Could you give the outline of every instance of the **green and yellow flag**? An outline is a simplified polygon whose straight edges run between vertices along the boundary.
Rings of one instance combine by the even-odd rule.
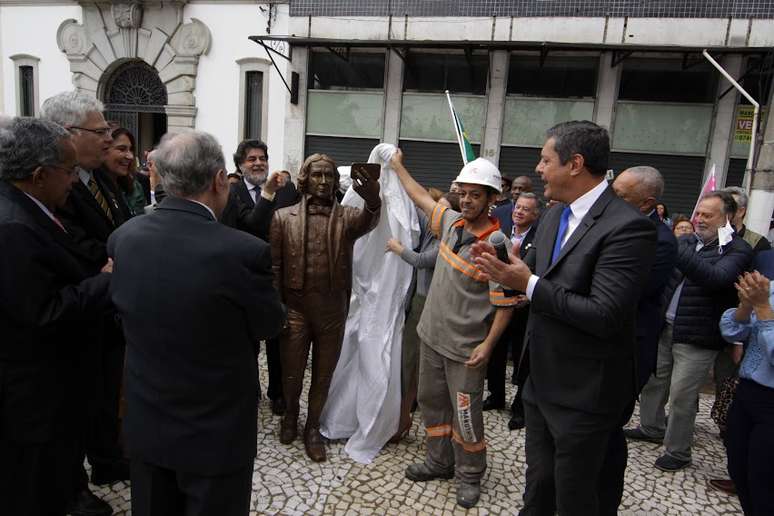
[[[472,145],[464,128],[461,118],[455,110],[448,90],[446,90],[446,94],[456,135],[460,149],[463,162],[465,164],[476,159],[476,157]]]

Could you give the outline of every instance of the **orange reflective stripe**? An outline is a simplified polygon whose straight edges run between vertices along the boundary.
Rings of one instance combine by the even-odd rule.
[[[452,252],[450,248],[442,241],[440,245],[439,253],[442,258],[454,268],[466,276],[470,277],[476,281],[483,282],[487,281],[484,276],[476,267]]]
[[[456,442],[462,447],[464,451],[471,453],[477,453],[486,450],[486,441],[482,439],[482,440],[478,442],[472,443],[465,442],[457,432],[453,431],[452,435],[452,439]]]
[[[437,202],[431,215],[430,225],[430,229],[432,233],[434,233],[436,237],[440,239],[442,231],[441,226],[442,219],[443,215],[447,208]]]
[[[450,424],[444,424],[425,428],[428,437],[449,437],[452,433],[452,428]]]

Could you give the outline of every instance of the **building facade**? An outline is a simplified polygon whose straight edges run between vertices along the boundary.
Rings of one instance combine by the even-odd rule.
[[[447,187],[462,165],[444,93],[448,89],[477,153],[497,163],[506,176],[533,175],[545,129],[563,120],[590,119],[610,129],[613,148],[611,166],[616,172],[631,165],[650,164],[660,169],[668,182],[664,201],[672,211],[691,211],[705,174],[714,166],[719,184],[741,185],[751,138],[751,107],[701,54],[704,48],[763,106],[759,135],[769,119],[774,33],[774,2],[715,0],[701,2],[650,0],[293,0],[281,2],[225,1],[0,1],[0,54],[2,58],[2,111],[7,114],[32,114],[41,100],[73,84],[105,100],[110,117],[138,131],[143,146],[148,147],[162,132],[193,127],[216,134],[228,154],[244,136],[258,136],[269,143],[272,168],[286,168],[295,173],[306,155],[324,151],[342,164],[365,160],[373,146],[383,140],[403,147],[409,167],[426,186]]]

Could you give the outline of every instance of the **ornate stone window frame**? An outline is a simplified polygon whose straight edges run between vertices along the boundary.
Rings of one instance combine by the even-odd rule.
[[[239,69],[238,125],[237,130],[240,141],[246,139],[245,130],[246,84],[246,76],[247,72],[256,71],[263,73],[262,90],[261,123],[261,140],[265,142],[268,136],[268,124],[269,89],[271,62],[267,59],[256,57],[249,57],[236,60]]]
[[[16,54],[9,57],[14,62],[14,75],[15,79],[14,83],[16,114],[21,116],[21,90],[20,86],[21,72],[20,68],[23,66],[30,66],[33,71],[33,100],[34,116],[38,116],[40,108],[39,89],[39,66],[40,58],[27,54]]]
[[[83,11],[83,24],[71,19],[63,21],[57,32],[57,42],[60,49],[69,59],[73,85],[80,91],[89,92],[102,99],[104,95],[104,86],[117,66],[131,59],[140,59],[156,69],[167,90],[168,103],[165,107],[168,131],[177,132],[193,129],[197,112],[194,93],[199,57],[207,54],[211,43],[211,33],[204,23],[192,17],[189,23],[183,23],[184,0],[173,0],[166,2],[136,2],[80,1]]]

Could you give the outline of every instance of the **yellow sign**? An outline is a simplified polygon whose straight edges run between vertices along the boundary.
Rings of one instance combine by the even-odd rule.
[[[739,106],[735,124],[734,143],[750,144],[751,140],[753,122],[754,108],[751,106]],[[765,115],[766,109],[761,109],[759,117],[759,122]]]

